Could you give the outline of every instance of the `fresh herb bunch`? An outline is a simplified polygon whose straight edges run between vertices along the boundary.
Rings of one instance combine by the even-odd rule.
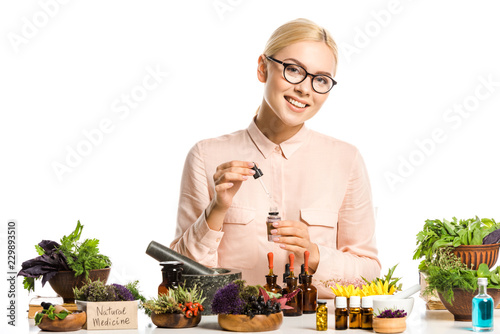
[[[97,269],[102,269],[111,265],[111,262],[108,257],[99,253],[99,247],[98,249],[99,239],[87,239],[80,243],[79,241],[84,226],[78,221],[76,228],[70,235],[64,236],[61,240],[61,245],[57,248],[66,256],[68,265],[75,273],[75,277],[84,274],[87,279],[90,270]]]
[[[49,304],[48,308],[45,308],[41,311],[36,313],[35,316],[34,321],[35,319],[35,325],[39,325],[40,324],[42,320],[44,315],[47,315],[48,319],[55,320],[56,317],[61,320],[63,320],[72,312],[65,310],[56,313],[56,310],[54,306],[55,305]]]
[[[477,217],[464,220],[458,220],[454,216],[451,222],[443,218],[443,221],[437,219],[433,220],[426,220],[423,229],[417,235],[417,247],[414,253],[413,260],[423,258],[425,259],[420,263],[419,270],[424,271],[428,262],[436,255],[437,249],[444,247],[456,247],[462,245],[476,245],[496,243],[500,242],[500,223],[496,223],[494,219],[489,219],[485,218],[481,219]]]
[[[426,273],[428,274],[427,281],[427,286],[424,292],[424,295],[430,295],[435,290],[442,294],[442,295],[448,303],[452,304],[454,299],[454,294],[453,289],[462,289],[469,292],[474,292],[477,288],[477,271],[467,269],[466,265],[462,263],[460,259],[453,254],[451,247],[446,248],[439,248],[436,255],[427,267]]]
[[[378,318],[402,318],[407,316],[407,312],[403,311],[405,310],[398,309],[392,310],[394,309],[386,309],[382,311],[377,315],[375,316]]]
[[[135,300],[133,295],[125,286],[117,284],[113,284],[107,285],[99,280],[94,281],[89,281],[84,285],[80,288],[74,288],[73,290],[75,297],[75,299],[79,300],[92,302],[109,301],[131,301]]]
[[[19,271],[18,276],[24,276],[24,288],[30,291],[34,291],[35,283],[35,279],[42,278],[42,286],[60,271],[74,271],[76,276],[83,274],[88,277],[90,270],[97,269],[102,269],[111,266],[111,262],[108,257],[99,253],[98,245],[99,241],[96,239],[87,239],[80,244],[79,241],[83,227],[78,220],[76,228],[69,236],[63,236],[59,243],[49,240],[42,240],[39,244],[34,246],[40,256],[22,263],[22,269]]]
[[[146,314],[151,315],[152,311],[156,314],[167,313],[177,313],[179,314],[184,313],[187,318],[189,318],[196,315],[203,310],[202,302],[207,298],[203,297],[203,293],[196,285],[191,288],[185,288],[182,284],[176,289],[169,289],[167,293],[161,294],[157,297],[146,301],[142,303],[142,307],[146,310]]]

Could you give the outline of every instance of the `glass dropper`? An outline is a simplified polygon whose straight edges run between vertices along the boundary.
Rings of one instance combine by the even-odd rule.
[[[263,189],[267,195],[269,199],[272,199],[271,195],[265,186],[261,178],[259,177],[263,176],[263,173],[257,166],[254,161],[254,167],[251,168],[255,171],[255,174],[253,175],[254,179],[258,179]]]

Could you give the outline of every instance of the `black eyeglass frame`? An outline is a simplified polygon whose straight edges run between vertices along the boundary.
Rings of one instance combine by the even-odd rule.
[[[292,84],[298,84],[304,81],[307,77],[307,76],[311,76],[311,85],[314,91],[319,94],[325,94],[329,92],[337,83],[333,78],[328,75],[324,74],[321,74],[317,75],[309,73],[305,68],[297,64],[291,63],[286,63],[282,61],[276,59],[270,56],[264,56],[269,60],[273,61],[280,64],[284,66],[283,72],[283,76],[285,80]],[[292,65],[299,67],[304,70],[306,74],[302,80],[298,82],[292,82],[287,79],[285,73],[287,67]],[[325,92],[318,92],[314,87],[314,78],[316,78],[317,77],[328,77],[333,83],[331,87]]]

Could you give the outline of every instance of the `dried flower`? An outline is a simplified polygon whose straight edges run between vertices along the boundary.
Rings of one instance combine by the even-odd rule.
[[[74,293],[76,299],[84,301],[94,302],[105,301],[129,301],[134,300],[134,298],[130,291],[125,287],[121,285],[116,284],[106,285],[99,280],[95,281],[89,281],[83,286],[80,289],[76,288],[73,289]]]
[[[231,283],[220,289],[215,293],[212,303],[212,311],[217,314],[241,314],[245,305],[244,300],[240,296],[240,292],[239,287],[236,283]]]
[[[134,296],[132,294],[125,286],[117,284],[112,284],[112,285],[115,289],[115,300],[120,301],[132,301],[134,300]]]
[[[404,310],[398,309],[394,310],[390,309],[385,309],[377,315],[375,316],[378,318],[402,318],[407,316],[407,314]]]

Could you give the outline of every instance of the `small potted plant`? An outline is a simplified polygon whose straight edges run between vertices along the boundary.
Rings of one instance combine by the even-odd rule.
[[[133,282],[126,285],[114,284],[107,285],[98,280],[96,281],[89,281],[80,288],[74,288],[74,294],[78,309],[86,312],[87,316],[87,322],[84,328],[89,330],[96,329],[137,329],[137,317],[138,301],[143,299],[139,292],[137,287],[138,281]]]
[[[42,240],[35,248],[40,256],[22,263],[22,269],[19,271],[18,276],[24,276],[24,288],[30,291],[35,291],[35,280],[40,279],[43,287],[47,281],[57,294],[63,297],[64,303],[74,303],[73,288],[82,286],[87,279],[106,281],[109,275],[111,262],[107,256],[100,254],[98,246],[100,241],[96,239],[87,239],[82,242],[79,242],[83,228],[79,220],[76,227],[70,235],[64,236],[60,239],[60,243],[50,240]]]
[[[244,280],[237,280],[216,291],[212,303],[212,311],[218,315],[218,323],[225,330],[241,332],[255,332],[277,330],[281,325],[283,321],[283,309],[292,308],[285,303],[291,299],[298,293],[298,289],[286,295],[277,294],[266,291],[263,287],[259,286],[246,285]]]
[[[384,309],[383,311],[377,310],[373,318],[373,331],[380,333],[400,333],[405,331],[406,327],[406,318],[407,314],[404,310],[396,309]]]
[[[201,319],[201,313],[204,309],[202,304],[205,299],[202,295],[203,293],[196,285],[191,288],[185,288],[182,284],[176,289],[170,289],[165,293],[160,294],[157,298],[150,299],[142,303],[142,306],[151,317],[152,322],[158,327],[165,328],[183,328],[194,327],[198,325]]]

